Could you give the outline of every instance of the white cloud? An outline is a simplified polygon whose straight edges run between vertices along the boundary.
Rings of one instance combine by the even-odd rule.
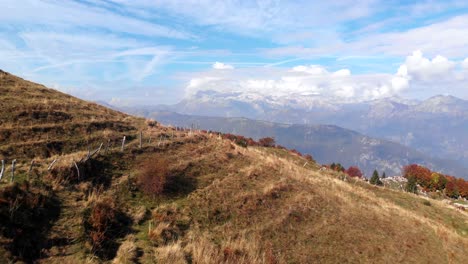
[[[299,98],[307,101],[305,95],[319,96],[339,101],[359,101],[376,99],[414,91],[425,91],[430,94],[438,94],[459,89],[464,85],[463,81],[468,75],[456,67],[458,63],[439,55],[431,59],[425,57],[421,51],[415,51],[405,59],[404,63],[400,65],[395,74],[352,74],[349,69],[343,69],[333,72],[320,65],[298,65],[289,69],[277,68],[264,68],[234,69],[230,71],[212,71],[197,73],[193,76],[186,89],[186,96],[193,96],[199,91],[211,90],[226,94],[239,94],[244,97],[253,98],[275,98],[279,100],[286,98]],[[452,78],[462,74],[464,78]],[[458,64],[465,65],[468,59]]]
[[[253,98],[277,98],[274,100],[282,100],[286,98],[305,100],[307,96],[319,96],[344,101],[356,101],[373,99],[388,96],[405,89],[398,81],[392,81],[392,75],[385,74],[363,75],[352,75],[348,69],[344,69],[333,72],[326,70],[323,66],[315,65],[299,65],[290,69],[274,68],[262,68],[237,69],[222,72],[212,71],[201,73],[196,73],[190,81],[186,89],[186,96],[189,97],[194,95],[201,91],[214,91],[226,94],[238,94],[242,97]],[[252,72],[255,72],[255,76],[252,76]]]
[[[399,68],[395,76],[392,80],[392,84],[396,91],[402,90],[408,88],[415,90],[420,90],[430,94],[440,94],[450,92],[459,94],[468,78],[468,71],[464,71],[457,68],[457,65],[464,67],[466,60],[459,63],[448,59],[444,56],[438,55],[431,59],[424,56],[424,55],[420,50],[416,50],[411,55],[407,56],[404,62]]]
[[[462,67],[468,70],[468,57],[466,58],[465,59],[462,63]]]
[[[271,33],[281,35],[292,30],[299,30],[297,34],[298,38],[303,38],[302,29],[310,30],[313,26],[323,28],[323,25],[331,25],[337,22],[363,17],[373,12],[375,1],[359,1],[345,0],[321,2],[305,1],[296,2],[292,1],[224,1],[209,0],[201,1],[171,0],[161,0],[157,1],[147,0],[116,0],[116,2],[127,8],[131,8],[144,12],[149,16],[157,16],[162,13],[171,13],[192,23],[205,26],[212,26],[222,31],[229,31],[244,35],[256,33]]]
[[[156,37],[154,36],[181,39],[196,38],[189,33],[165,26],[148,22],[144,20],[118,14],[102,8],[97,8],[71,1],[47,1],[23,0],[20,5],[16,0],[6,0],[2,2],[2,8],[0,8],[0,22],[7,24],[18,24],[24,26],[34,26],[41,25],[50,28],[70,30],[70,27],[80,27],[108,30],[118,33],[125,33],[149,36]]]
[[[310,65],[308,66],[300,65],[292,68],[292,71],[298,72],[302,72],[313,75],[323,75],[327,73],[326,69],[321,66],[317,65]]]
[[[459,16],[450,18],[444,21],[437,22],[423,26],[409,29],[404,31],[393,31],[389,33],[377,33],[367,34],[363,37],[354,39],[346,42],[337,37],[334,41],[330,41],[326,44],[305,46],[300,44],[299,45],[283,46],[267,49],[263,49],[263,53],[268,56],[293,56],[304,57],[319,56],[325,54],[337,56],[363,56],[376,55],[382,57],[382,55],[391,56],[405,56],[415,50],[420,50],[427,54],[434,56],[438,54],[443,54],[449,57],[459,57],[468,55],[468,15],[461,15]],[[302,42],[303,44],[308,42]]]
[[[234,66],[227,64],[226,64],[219,62],[215,62],[212,66],[213,69],[222,70],[229,70],[234,69]]]
[[[456,63],[448,60],[448,59],[442,56],[438,55],[431,60],[425,58],[420,50],[417,50],[411,55],[406,58],[404,66],[406,67],[407,74],[411,76],[412,78],[423,81],[429,81],[435,78],[446,78],[450,75],[455,67]]]
[[[354,96],[355,95],[355,91],[353,87],[348,85],[344,85],[346,86],[342,86],[341,89],[336,90],[335,93],[336,96],[346,98],[350,98]]]
[[[351,75],[351,71],[348,69],[342,69],[340,70],[339,70],[333,73],[333,76],[340,77],[349,76]]]

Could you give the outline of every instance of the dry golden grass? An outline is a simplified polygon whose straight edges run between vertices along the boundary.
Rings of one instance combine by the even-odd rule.
[[[191,193],[185,209],[190,211],[193,222],[188,235],[183,239],[184,243],[189,241],[185,250],[191,253],[194,263],[275,263],[292,262],[303,263],[318,262],[325,263],[348,262],[381,262],[385,263],[410,262],[462,263],[468,246],[466,234],[461,236],[449,222],[418,213],[426,207],[421,201],[415,211],[399,206],[397,194],[417,203],[423,199],[413,195],[368,185],[362,182],[344,181],[334,176],[303,166],[303,162],[296,157],[271,155],[260,148],[240,150],[242,158],[248,160],[235,170],[220,178],[219,177],[204,188]],[[466,230],[467,224],[466,215],[450,209],[436,202],[431,207],[442,216],[448,215],[460,224],[459,229]],[[376,196],[376,192],[387,193],[385,198]]]
[[[146,206],[142,205],[138,207],[137,207],[132,214],[132,218],[134,223],[139,224],[143,221],[148,213]]]
[[[210,239],[210,235],[206,233],[202,234],[190,235],[190,239],[186,249],[190,252],[193,263],[205,263],[209,264],[222,263],[236,264],[259,263],[276,263],[279,261],[277,257],[264,253],[262,249],[259,246],[263,243],[260,238],[256,238],[242,234],[237,238],[232,238],[221,241],[221,245],[217,245],[214,241]]]
[[[173,243],[160,247],[154,249],[154,252],[157,263],[166,264],[184,264],[188,263],[185,258],[185,255],[181,246],[180,243]]]
[[[135,244],[135,237],[131,235],[126,238],[126,239],[120,246],[115,257],[112,262],[114,264],[130,264],[135,263],[135,262],[137,258],[137,247]]]
[[[28,159],[40,157],[48,157],[61,153],[69,153],[76,152],[88,147],[111,139],[115,140],[129,133],[136,134],[139,129],[145,128],[144,119],[135,118],[113,110],[88,102],[22,79],[9,74],[0,74],[0,81],[0,130],[0,140],[2,144],[0,148],[0,159],[23,158]]]

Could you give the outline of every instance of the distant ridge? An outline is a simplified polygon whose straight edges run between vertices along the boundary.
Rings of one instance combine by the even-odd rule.
[[[194,125],[203,129],[243,135],[248,137],[259,138],[268,136],[275,137],[278,143],[286,147],[296,149],[304,153],[312,154],[318,162],[325,164],[336,162],[340,162],[346,166],[357,165],[364,170],[366,174],[370,176],[374,169],[385,172],[389,175],[399,175],[402,167],[412,163],[418,163],[429,167],[435,170],[440,171],[460,177],[468,177],[466,168],[454,161],[434,158],[399,144],[385,140],[368,137],[357,132],[332,125],[293,125],[253,120],[245,118],[229,118],[194,116],[184,115],[171,112],[156,112],[146,116],[160,121],[164,124],[189,127]]]
[[[256,97],[248,94],[230,93],[223,93],[212,91],[204,91],[171,106],[155,106],[123,107],[122,110],[142,116],[150,116],[153,112],[167,111],[190,115],[226,117],[244,117],[255,120],[264,120],[278,123],[311,125],[324,124],[331,124],[358,132],[371,137],[384,139],[395,142],[436,158],[456,161],[461,164],[468,164],[468,138],[466,134],[468,130],[468,101],[454,96],[438,95],[422,101],[407,99],[397,96],[356,103],[335,102],[329,98],[323,98],[319,96],[303,96],[299,97],[291,96],[282,98]]]

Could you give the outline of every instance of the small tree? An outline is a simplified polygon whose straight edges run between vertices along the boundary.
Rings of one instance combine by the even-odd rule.
[[[362,173],[360,169],[356,166],[352,166],[350,167],[346,170],[346,174],[347,174],[352,177],[356,177],[361,178],[363,174]]]
[[[416,177],[412,176],[410,176],[406,184],[405,189],[407,192],[416,193],[417,193],[417,182]]]
[[[454,181],[448,181],[446,184],[445,189],[445,193],[448,197],[453,198],[458,198],[460,194],[457,186]]]
[[[374,185],[383,185],[382,181],[380,180],[379,175],[377,171],[378,170],[374,170],[373,174],[370,180],[370,183]]]
[[[431,180],[430,189],[433,190],[442,190],[445,188],[447,181],[447,179],[441,174],[435,172],[431,174]]]
[[[336,169],[335,167],[336,171],[340,172],[344,172],[345,170],[345,168],[340,164],[342,163],[338,163],[337,165],[336,163]]]
[[[383,171],[382,178],[383,179],[387,178],[386,177],[385,171],[384,173]]]
[[[275,142],[274,138],[270,137],[267,137],[259,139],[259,144],[264,147],[274,147],[276,142]]]

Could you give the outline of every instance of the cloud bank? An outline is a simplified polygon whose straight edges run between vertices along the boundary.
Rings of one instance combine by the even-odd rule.
[[[342,69],[335,71],[330,71],[321,65],[298,65],[291,68],[270,68],[260,67],[245,69],[239,69],[229,68],[231,71],[216,71],[216,69],[226,69],[225,65],[221,63],[213,65],[214,70],[206,72],[197,72],[190,80],[185,90],[186,97],[194,96],[201,91],[214,91],[226,94],[237,94],[241,96],[253,98],[277,97],[319,96],[343,102],[352,102],[378,99],[401,94],[422,87],[427,90],[436,89],[440,90],[441,86],[450,85],[452,89],[460,89],[468,79],[468,73],[462,69],[467,66],[468,58],[460,62],[451,61],[445,57],[438,55],[431,59],[425,57],[421,51],[417,50],[407,57],[394,74],[354,74],[348,69]]]

